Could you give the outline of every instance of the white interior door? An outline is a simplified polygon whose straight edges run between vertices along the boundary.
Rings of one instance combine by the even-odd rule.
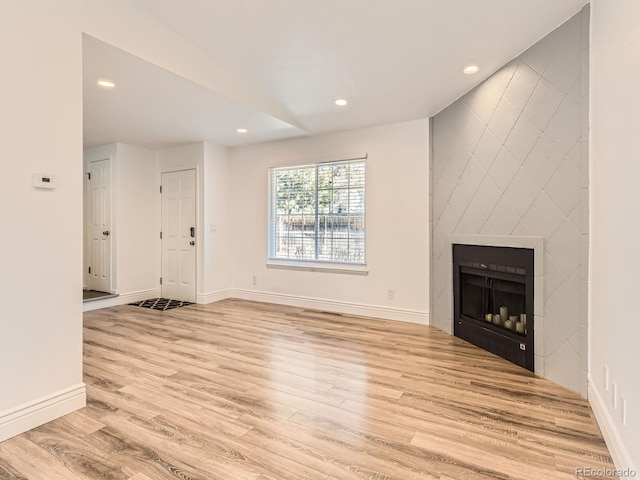
[[[162,282],[161,287],[162,297],[179,300],[195,302],[196,296],[196,254],[195,239],[196,215],[195,209],[196,201],[196,191],[195,170],[162,173]]]
[[[100,160],[101,161],[90,162],[88,186],[90,194],[91,213],[90,224],[91,245],[90,260],[89,289],[110,292],[111,280],[111,233],[110,229],[111,221],[111,194],[110,159]]]

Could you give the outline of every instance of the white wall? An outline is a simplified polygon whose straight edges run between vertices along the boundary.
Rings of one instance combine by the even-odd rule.
[[[203,282],[199,290],[199,302],[208,303],[226,297],[231,284],[231,270],[232,266],[231,255],[232,247],[230,226],[229,199],[230,191],[229,187],[230,167],[229,149],[206,141],[204,145],[203,206]]]
[[[5,0],[0,17],[0,50],[2,87],[0,91],[0,142],[1,149],[0,212],[3,234],[0,241],[0,301],[2,308],[0,323],[0,441],[84,405],[85,391],[82,382],[82,320],[81,311],[82,269],[82,100],[80,31],[74,27],[77,13],[66,4],[41,0]],[[35,190],[32,184],[33,173],[47,173],[58,177],[57,189],[50,191]]]
[[[118,293],[127,295],[142,294],[147,296],[159,288],[160,266],[160,242],[159,238],[160,224],[160,200],[155,165],[155,152],[150,150],[126,144],[118,143],[114,167],[114,179],[112,187],[114,202],[114,216],[115,222],[112,228],[115,244],[116,259],[114,285]]]
[[[84,405],[85,397],[82,381],[82,290],[83,252],[82,70],[82,32],[86,33],[206,86],[220,87],[231,97],[251,92],[215,68],[190,44],[127,0],[96,1],[72,0],[4,0],[0,9],[0,48],[2,83],[0,94],[0,142],[2,146],[1,213],[3,228],[2,247],[0,293],[3,310],[0,324],[0,439],[16,434]],[[50,193],[32,189],[33,173],[47,173],[59,176],[59,187]],[[270,108],[267,100],[255,98]]]
[[[590,384],[589,397],[618,468],[640,468],[640,350],[637,345],[640,334],[640,280],[638,276],[640,269],[640,161],[640,145],[638,138],[640,99],[638,80],[640,73],[640,3],[635,0],[592,0],[591,60],[591,171],[590,218],[591,232],[590,255],[590,346]],[[624,396],[626,405],[626,425],[620,420],[621,407],[614,408],[612,385],[607,392],[603,371],[605,364],[609,369],[611,382],[615,382],[619,396]]]
[[[393,125],[236,148],[231,151],[231,174],[230,203],[233,237],[233,280],[234,296],[301,305],[426,323],[428,318],[428,256],[429,248],[428,225],[428,120],[420,120]],[[268,168],[322,159],[341,159],[348,155],[367,153],[367,203],[366,218],[368,275],[320,272],[267,267]],[[395,290],[395,299],[390,301],[386,295],[389,289]],[[255,275],[258,284],[251,284]]]

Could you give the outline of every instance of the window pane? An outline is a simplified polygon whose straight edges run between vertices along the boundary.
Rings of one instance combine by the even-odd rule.
[[[360,187],[364,187],[365,183],[365,170],[364,163],[353,163],[349,165],[349,184],[351,188]]]
[[[272,181],[271,218],[269,227],[271,255],[280,258],[364,263],[365,161],[325,163],[312,166],[273,170]]]
[[[364,188],[349,189],[349,213],[354,214],[364,214],[365,209],[364,196]]]
[[[333,188],[344,188],[348,187],[349,173],[349,168],[347,164],[341,164],[332,166],[333,180]]]

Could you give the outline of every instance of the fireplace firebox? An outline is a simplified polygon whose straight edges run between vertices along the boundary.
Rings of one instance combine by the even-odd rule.
[[[534,249],[453,244],[454,335],[534,372],[534,318],[533,314],[534,282]]]

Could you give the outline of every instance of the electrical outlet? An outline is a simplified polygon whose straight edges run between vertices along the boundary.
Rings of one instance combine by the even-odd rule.
[[[394,300],[395,296],[395,291],[393,289],[389,289],[387,295],[388,300]]]
[[[611,394],[612,402],[614,410],[617,410],[618,406],[618,398],[617,385],[615,382],[611,382]]]
[[[626,425],[626,400],[624,396],[620,394],[619,401],[619,405],[620,409],[619,413],[620,417],[620,420],[623,426]]]
[[[254,275],[252,278],[252,285],[255,285],[253,286],[257,285],[257,277]]]
[[[609,383],[610,379],[609,374],[609,369],[607,365],[603,365],[603,377],[604,389],[607,393],[609,390]]]

